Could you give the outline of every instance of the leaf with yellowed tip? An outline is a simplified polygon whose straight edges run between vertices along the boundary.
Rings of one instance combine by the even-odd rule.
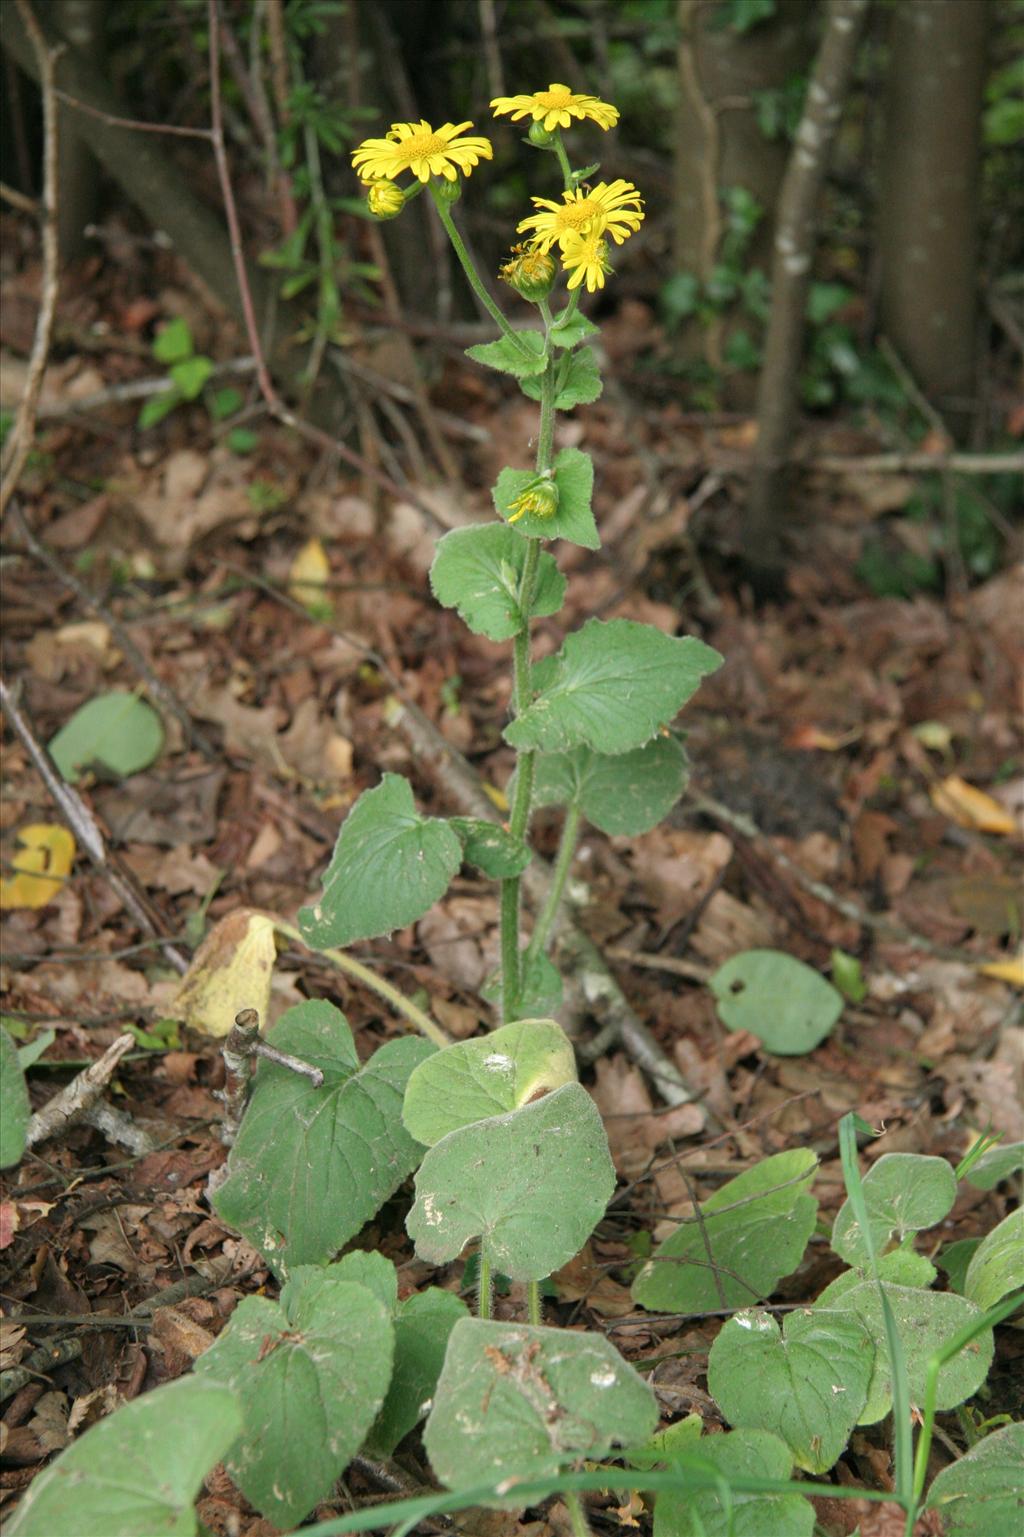
[[[199,947],[168,1011],[170,1016],[205,1034],[219,1038],[229,1034],[237,1015],[242,1009],[255,1008],[264,1029],[267,1022],[272,975],[276,954],[273,921],[265,914],[242,908],[219,920]]]
[[[72,868],[76,849],[74,836],[63,826],[51,824],[32,824],[18,831],[17,840],[21,847],[14,855],[11,862],[15,874],[0,881],[0,909],[37,909],[45,907],[59,895]]]

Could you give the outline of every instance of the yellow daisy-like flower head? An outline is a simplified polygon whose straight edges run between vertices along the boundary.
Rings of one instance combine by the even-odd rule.
[[[591,95],[573,93],[568,86],[552,82],[547,90],[528,95],[494,98],[490,104],[494,115],[510,114],[514,122],[529,116],[534,122],[541,122],[547,131],[570,127],[574,118],[578,120],[591,119],[604,130],[614,127],[620,115],[617,108]]]
[[[619,245],[638,229],[644,217],[640,195],[632,182],[619,179],[610,183],[601,182],[591,188],[580,188],[564,192],[562,203],[535,197],[531,200],[540,211],[522,220],[517,227],[519,232],[533,230],[529,240],[538,250],[548,251],[556,242],[564,253],[567,242],[580,235],[609,235]]]
[[[574,290],[585,280],[588,293],[604,287],[605,276],[613,271],[607,258],[608,247],[600,232],[595,230],[588,234],[571,234],[561,247],[561,260],[564,269],[571,274],[567,284],[568,290]]]
[[[459,172],[466,176],[481,159],[492,159],[493,150],[489,139],[477,136],[462,136],[464,130],[473,126],[469,121],[456,125],[448,122],[435,130],[425,119],[417,123],[394,123],[385,138],[371,138],[362,142],[352,154],[352,163],[363,180],[385,179],[392,180],[409,170],[424,184],[433,176],[455,182]]]

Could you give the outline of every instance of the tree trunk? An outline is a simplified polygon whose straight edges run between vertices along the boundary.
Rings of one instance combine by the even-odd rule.
[[[99,164],[81,131],[81,113],[63,105],[59,110],[59,186],[57,210],[59,249],[62,263],[66,264],[83,256],[88,248],[84,228],[96,218]],[[101,70],[105,54],[104,31],[108,0],[54,0],[50,13],[56,28],[72,47],[96,69]]]
[[[778,586],[782,565],[782,537],[789,484],[788,455],[797,418],[797,384],[802,352],[805,310],[817,230],[817,205],[827,168],[830,150],[841,117],[869,0],[829,0],[822,42],[809,85],[804,112],[788,164],[777,212],[770,315],[757,397],[758,435],[753,479],[743,521],[743,558],[757,584],[768,591]]]
[[[887,101],[879,225],[881,268],[881,322],[885,333],[921,387],[955,426],[965,425],[973,392],[976,342],[977,228],[981,110],[991,6],[978,0],[901,0],[892,17],[892,53]]]

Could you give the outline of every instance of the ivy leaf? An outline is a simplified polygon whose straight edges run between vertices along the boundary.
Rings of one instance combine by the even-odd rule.
[[[604,388],[597,359],[592,349],[586,348],[573,354],[570,359],[567,374],[555,397],[554,407],[560,411],[570,411],[580,404],[589,404],[598,399]],[[520,381],[520,387],[529,398],[540,401],[542,393],[542,385],[538,378],[525,378]]]
[[[726,1419],[734,1426],[767,1430],[783,1437],[800,1468],[822,1474],[839,1459],[864,1406],[873,1366],[874,1345],[859,1319],[853,1314],[799,1311],[788,1316],[782,1331],[769,1313],[746,1311],[728,1320],[712,1345],[708,1365],[708,1388]]]
[[[520,537],[543,539],[562,538],[588,549],[599,549],[600,540],[591,506],[593,483],[593,464],[588,455],[575,448],[565,448],[554,458],[553,467],[559,498],[557,510],[547,518],[529,513],[516,520],[514,527]],[[491,494],[498,514],[506,521],[513,513],[512,505],[520,494],[536,477],[536,471],[505,468],[501,472]]]
[[[815,1507],[800,1493],[753,1494],[734,1489],[726,1505],[717,1489],[682,1489],[678,1491],[661,1491],[655,1504],[654,1537],[812,1537],[815,1521]],[[793,1462],[790,1451],[780,1437],[759,1429],[739,1429],[719,1435],[702,1437],[690,1456],[679,1464],[707,1472],[707,1465],[719,1473],[727,1487],[731,1479],[771,1479],[783,1483],[790,1478]]]
[[[197,1375],[234,1390],[243,1406],[243,1431],[224,1458],[226,1469],[247,1499],[269,1520],[282,1529],[296,1527],[328,1493],[360,1446],[384,1401],[391,1376],[395,1332],[385,1305],[365,1287],[336,1278],[329,1270],[305,1269],[284,1287],[279,1303],[255,1295],[241,1300],[216,1342],[195,1362]]]
[[[522,631],[523,621],[517,598],[527,550],[526,542],[512,528],[497,522],[454,529],[444,535],[438,543],[430,574],[431,587],[437,601],[446,607],[455,608],[469,629],[494,641],[509,640]],[[550,553],[541,553],[533,612],[536,617],[545,617],[561,609],[567,583]]]
[[[574,314],[565,316],[565,312],[555,318],[549,337],[552,344],[560,348],[573,348],[586,339],[598,333],[599,328],[577,309]]]
[[[324,891],[316,906],[300,910],[299,926],[312,948],[326,948],[385,935],[418,919],[443,895],[462,862],[462,846],[455,832],[445,820],[424,817],[415,811],[410,783],[400,776],[385,773],[379,786],[361,795],[343,823],[324,880]]]
[[[1024,1462],[1024,1423],[1013,1423],[986,1435],[962,1457],[940,1471],[935,1478],[928,1493],[926,1508],[939,1510],[947,1537],[1018,1537],[1021,1508],[1021,1467]],[[17,1537],[12,1528],[10,1537]]]
[[[781,951],[758,949],[735,954],[714,973],[709,982],[720,1018],[729,1030],[746,1030],[758,1037],[768,1051],[780,1055],[800,1055],[811,1051],[827,1036],[843,1012],[843,996],[808,965]]]
[[[604,1337],[539,1326],[467,1318],[455,1324],[424,1436],[431,1465],[443,1483],[451,1487],[543,1476],[581,1458],[602,1459],[617,1445],[646,1440],[657,1423],[658,1413],[652,1389]]]
[[[525,1107],[452,1131],[426,1153],[416,1178],[416,1202],[405,1224],[420,1258],[436,1265],[458,1258],[469,1239],[480,1237],[483,1252],[495,1269],[515,1280],[541,1280],[577,1255],[603,1214],[616,1182],[601,1116],[586,1089],[573,1081]]]
[[[945,1159],[923,1155],[894,1153],[881,1156],[863,1178],[862,1185],[875,1252],[881,1253],[894,1235],[901,1242],[908,1235],[934,1226],[943,1220],[955,1203],[957,1184],[953,1169]],[[846,1200],[837,1215],[832,1229],[831,1246],[848,1264],[867,1269],[869,1261],[869,1251],[850,1202]]]
[[[685,788],[688,778],[688,761],[681,743],[674,737],[657,737],[641,748],[614,756],[598,753],[585,746],[564,754],[539,754],[535,762],[534,805],[576,805],[591,824],[610,835],[638,835],[650,830],[665,817]]]
[[[547,359],[544,337],[538,330],[516,330],[515,335],[517,342],[505,336],[495,341],[470,347],[466,351],[466,355],[475,361],[496,370],[521,378],[545,371]]]
[[[519,750],[562,751],[586,744],[596,751],[616,755],[643,746],[670,720],[695,692],[703,676],[715,670],[724,660],[717,652],[696,639],[671,637],[651,626],[623,619],[605,622],[593,618],[568,637],[558,655],[553,679],[537,698],[504,732],[506,740]]]
[[[700,1218],[681,1223],[644,1266],[633,1286],[634,1301],[652,1311],[695,1313],[723,1307],[740,1307],[770,1295],[783,1275],[791,1273],[800,1262],[816,1221],[817,1201],[808,1193],[818,1164],[811,1149],[796,1149],[769,1157],[725,1184],[700,1206]]]
[[[409,1036],[386,1043],[361,1069],[345,1016],[330,1003],[313,1000],[290,1009],[268,1034],[268,1041],[322,1069],[325,1083],[317,1089],[310,1080],[264,1059],[258,1067],[252,1097],[228,1160],[228,1177],[213,1197],[214,1210],[264,1254],[276,1274],[285,1275],[297,1265],[325,1263],[341,1249],[415,1169],[423,1152],[401,1125],[401,1106],[410,1072],[436,1048],[424,1040]]]
[[[31,1116],[31,1108],[27,1086],[17,1047],[5,1028],[0,1027],[0,1169],[10,1167],[18,1163],[24,1151],[28,1124]]]
[[[239,1434],[242,1424],[241,1406],[235,1393],[189,1376],[148,1392],[99,1421],[69,1446],[54,1462],[37,1474],[5,1531],[7,1537],[53,1537],[57,1533],[74,1533],[80,1537],[195,1537],[197,1525],[194,1503],[204,1479]]]
[[[462,817],[453,817],[449,821],[463,845],[463,856],[466,862],[473,864],[492,879],[510,878],[521,874],[532,858],[532,852],[522,840],[516,838],[500,825],[485,819]]]
[[[403,1108],[403,1122],[411,1137],[430,1148],[453,1131],[490,1117],[502,1115],[577,1079],[573,1047],[561,1026],[551,1019],[520,1020],[473,1039],[452,1044],[424,1060],[409,1077]]]

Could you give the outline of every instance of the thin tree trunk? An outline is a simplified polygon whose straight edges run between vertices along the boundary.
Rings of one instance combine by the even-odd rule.
[[[887,100],[879,223],[882,327],[924,392],[954,423],[964,424],[973,392],[976,344],[977,230],[981,109],[991,5],[977,0],[901,0],[892,17],[892,56]]]
[[[786,172],[777,213],[770,314],[757,399],[758,434],[754,473],[743,521],[743,559],[753,576],[764,586],[776,586],[781,569],[782,535],[786,509],[787,463],[797,416],[797,384],[803,344],[805,310],[817,232],[817,205],[854,66],[857,47],[870,0],[829,0],[823,38],[809,85],[806,104]]]
[[[59,164],[58,242],[62,264],[82,257],[89,248],[84,228],[95,219],[99,177],[97,161],[81,131],[81,114],[68,107],[61,107],[59,114],[60,156]],[[105,52],[104,30],[107,16],[107,0],[54,0],[50,13],[57,28],[72,47],[96,69],[101,70]]]

